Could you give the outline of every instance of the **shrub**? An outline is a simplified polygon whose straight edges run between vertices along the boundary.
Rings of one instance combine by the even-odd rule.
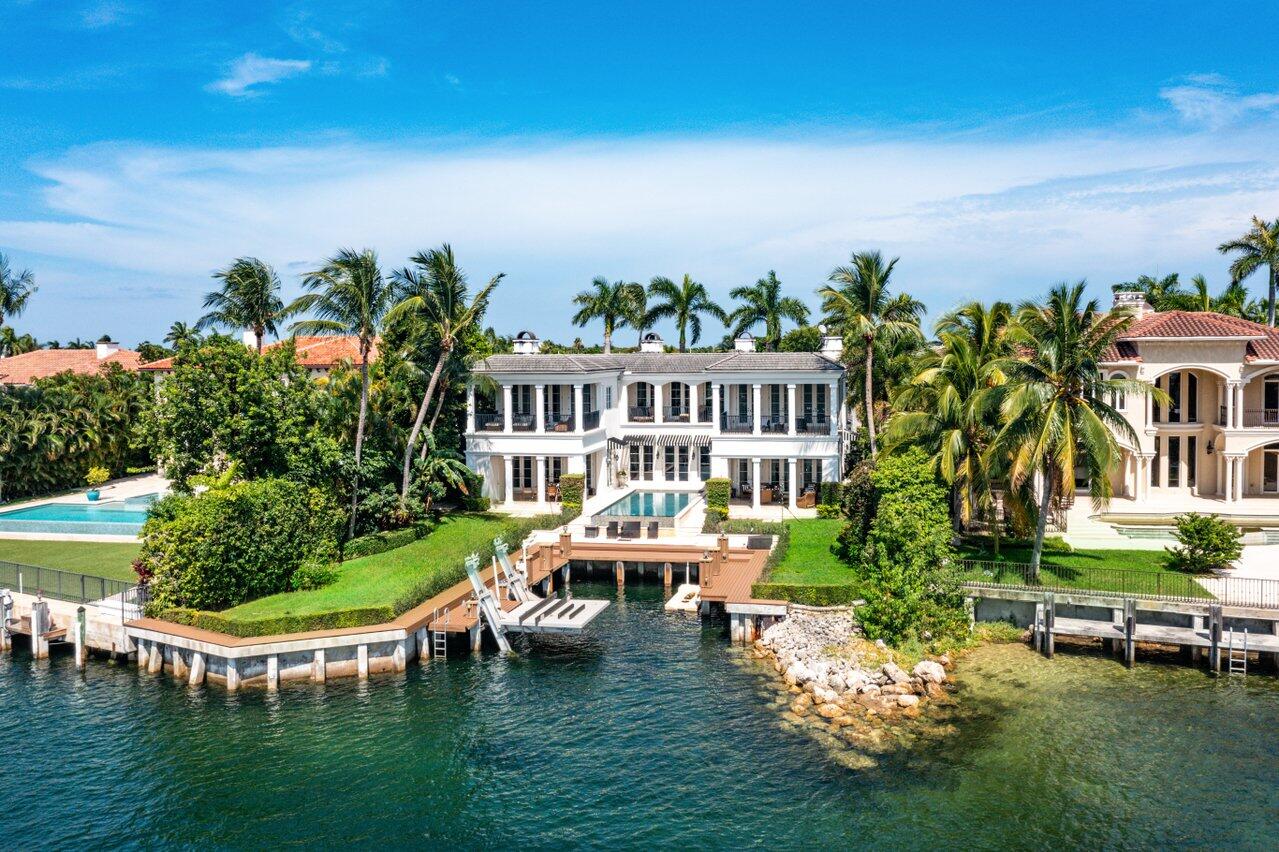
[[[816,505],[817,518],[830,519],[839,518],[842,514],[840,506],[837,504],[820,503]]]
[[[1180,546],[1166,549],[1168,555],[1166,559],[1170,568],[1195,573],[1201,573],[1228,568],[1242,555],[1242,531],[1215,515],[1203,515],[1192,512],[1176,517],[1176,536]]]
[[[818,500],[820,504],[832,505],[837,507],[841,503],[843,488],[843,483],[835,481],[825,481],[820,483],[819,489]]]
[[[738,519],[734,520],[723,520],[710,532],[721,532],[727,534],[743,534],[773,536],[777,540],[761,572],[761,581],[767,581],[773,569],[785,558],[790,546],[790,526],[784,522],[772,522],[753,519]]]
[[[585,488],[585,474],[561,474],[559,481],[560,498],[563,510],[565,514],[575,518],[581,513]]]
[[[868,532],[862,561],[867,603],[858,613],[869,637],[897,643],[944,635],[966,627],[960,588],[952,568],[954,554],[951,543],[948,489],[939,481],[924,451],[917,447],[900,454],[883,454],[870,478],[878,495],[876,513]]]
[[[705,482],[706,505],[708,510],[716,510],[727,516],[729,502],[731,494],[731,482],[728,478],[720,477],[714,477]]]
[[[421,522],[409,527],[369,534],[348,541],[344,547],[342,556],[344,561],[372,555],[399,548],[424,537],[434,526],[427,522]]]
[[[752,597],[761,600],[782,600],[810,606],[838,606],[851,604],[859,598],[859,588],[854,585],[826,584],[794,584],[759,582],[752,585]]]
[[[106,483],[110,478],[110,471],[104,467],[98,466],[93,466],[87,472],[85,478],[87,485],[92,488],[96,488]]]
[[[304,591],[322,588],[332,583],[337,579],[338,573],[335,567],[331,563],[315,562],[307,562],[298,567],[294,572],[291,578],[291,586],[294,591]]]
[[[237,483],[201,494],[158,501],[143,529],[144,540],[140,557],[153,577],[148,613],[172,608],[223,609],[257,598],[291,589],[293,572],[308,562],[330,562],[336,557],[336,539],[342,515],[331,496],[286,479],[268,479]]]
[[[872,478],[875,463],[868,458],[858,462],[852,469],[847,480],[841,487],[840,500],[841,514],[849,521],[837,539],[836,553],[843,561],[856,563],[862,559],[862,552],[876,509],[876,493]]]
[[[174,623],[239,637],[254,637],[321,630],[359,627],[388,622],[395,618],[395,613],[388,606],[373,606],[296,616],[288,615],[253,620],[231,619],[221,613],[189,608],[171,607],[154,612],[154,617]]]

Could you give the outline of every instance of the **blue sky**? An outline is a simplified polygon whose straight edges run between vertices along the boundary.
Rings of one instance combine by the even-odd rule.
[[[1112,283],[1145,272],[1203,272],[1217,288],[1227,282],[1216,244],[1244,229],[1250,215],[1279,216],[1279,76],[1273,58],[1279,6],[1259,3],[1226,15],[1209,4],[965,4],[545,3],[182,3],[106,0],[56,3],[0,0],[0,250],[35,272],[42,290],[16,326],[46,339],[112,334],[128,343],[159,338],[172,320],[194,321],[211,271],[246,253],[273,262],[293,293],[298,275],[341,245],[373,246],[390,269],[414,251],[451,241],[473,279],[508,273],[489,321],[504,332],[526,327],[558,339],[599,337],[569,324],[569,299],[595,275],[636,280],[691,273],[720,297],[774,268],[792,293],[814,303],[813,290],[854,249],[877,248],[902,257],[895,282],[939,312],[966,298],[1032,298],[1056,280],[1087,278],[1101,296]]]

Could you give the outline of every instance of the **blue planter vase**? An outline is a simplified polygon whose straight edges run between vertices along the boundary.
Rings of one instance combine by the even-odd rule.
[[[89,501],[97,501],[100,496],[100,491],[96,489],[92,489],[87,492],[87,497]]]

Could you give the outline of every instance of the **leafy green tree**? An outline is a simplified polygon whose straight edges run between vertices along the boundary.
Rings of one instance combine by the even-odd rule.
[[[416,269],[405,268],[392,274],[400,299],[388,315],[389,322],[405,318],[425,337],[433,342],[436,353],[434,366],[404,449],[400,492],[402,509],[407,507],[414,455],[424,422],[442,373],[460,338],[481,322],[492,293],[504,276],[502,272],[494,276],[470,300],[466,275],[457,264],[451,246],[445,244],[441,248],[419,253],[411,259]]]
[[[612,337],[615,331],[626,325],[634,318],[635,289],[643,287],[634,283],[618,281],[611,284],[601,275],[592,280],[592,289],[580,292],[572,300],[579,309],[573,317],[573,323],[582,328],[597,319],[603,321],[603,354],[612,354]]]
[[[310,292],[296,300],[290,308],[291,313],[313,314],[314,318],[297,322],[291,327],[294,333],[322,335],[350,335],[357,339],[360,377],[360,399],[356,425],[354,456],[355,463],[348,537],[355,536],[360,469],[368,407],[369,383],[369,362],[384,320],[395,299],[395,289],[382,275],[375,252],[367,249],[358,253],[350,249],[342,249],[319,269],[304,276],[303,285]]]
[[[648,288],[648,296],[658,300],[648,311],[648,326],[662,319],[670,319],[674,321],[679,337],[679,352],[687,352],[688,332],[691,331],[691,343],[695,345],[701,339],[702,327],[701,314],[709,315],[726,324],[728,320],[728,314],[711,299],[704,285],[685,274],[680,285],[665,277],[653,277]]]
[[[1179,546],[1165,549],[1167,564],[1173,569],[1196,573],[1203,573],[1230,568],[1242,554],[1242,530],[1216,515],[1205,515],[1192,512],[1176,517],[1176,536]]]
[[[158,344],[152,343],[148,341],[142,341],[136,348],[142,363],[148,363],[170,357],[174,356],[174,350]]]
[[[6,357],[34,351],[40,348],[38,341],[30,334],[18,335],[12,327],[3,325],[0,329],[0,357]]]
[[[187,344],[198,345],[200,341],[200,335],[195,329],[183,322],[177,321],[171,325],[164,338],[164,342],[176,350]]]
[[[783,352],[821,352],[823,341],[823,333],[818,327],[806,325],[795,328],[784,334],[777,349]]]
[[[258,598],[292,589],[292,576],[305,565],[330,563],[336,556],[336,536],[342,516],[329,493],[288,480],[268,478],[215,487],[199,495],[173,495],[157,503],[143,530],[143,546],[137,565],[140,574],[150,577],[147,613],[155,617],[174,607],[219,610]]]
[[[1102,312],[1096,300],[1084,301],[1085,283],[1053,287],[1045,304],[1022,303],[1008,334],[1017,356],[1002,359],[998,368],[1008,377],[1000,392],[1003,424],[989,451],[1009,457],[1009,481],[1014,489],[1034,479],[1039,501],[1032,558],[1032,577],[1038,577],[1046,523],[1053,498],[1073,487],[1077,471],[1082,471],[1090,487],[1093,503],[1100,510],[1112,495],[1110,474],[1122,460],[1116,434],[1136,445],[1137,438],[1127,419],[1108,402],[1122,393],[1137,398],[1150,394],[1162,401],[1167,400],[1146,381],[1104,378],[1100,365],[1107,351],[1132,323],[1132,315],[1123,311]]]
[[[1161,277],[1146,275],[1141,275],[1134,281],[1117,284],[1112,287],[1113,292],[1142,292],[1147,303],[1157,311],[1186,310],[1194,310],[1195,296],[1182,289],[1178,273],[1171,273]]]
[[[729,316],[732,337],[737,337],[759,324],[763,324],[765,331],[763,340],[766,350],[775,351],[781,341],[783,320],[790,320],[800,326],[807,322],[809,310],[798,298],[781,296],[781,283],[774,270],[770,270],[764,278],[758,279],[754,286],[739,286],[730,291],[730,296],[741,302]]]
[[[257,352],[262,353],[264,337],[267,333],[278,335],[278,325],[287,315],[280,293],[281,285],[275,271],[267,264],[257,258],[247,257],[238,259],[228,267],[215,273],[213,277],[221,282],[221,289],[205,294],[204,307],[210,310],[196,323],[197,330],[218,327],[251,330],[255,336]]]
[[[1221,253],[1237,255],[1229,267],[1233,282],[1241,282],[1259,269],[1267,268],[1268,274],[1267,324],[1273,327],[1276,323],[1276,289],[1279,284],[1279,217],[1269,223],[1254,215],[1251,229],[1241,237],[1223,243],[1217,248]]]
[[[829,284],[819,290],[827,325],[840,330],[844,336],[862,356],[866,420],[872,458],[877,453],[873,379],[876,344],[900,338],[920,338],[919,322],[922,306],[913,300],[891,297],[889,286],[892,272],[899,259],[895,258],[885,264],[879,251],[853,253],[849,266],[838,267],[828,275]]]
[[[37,291],[34,276],[30,269],[15,271],[11,269],[8,258],[4,253],[0,253],[0,326],[4,325],[5,321],[23,313],[32,295]]]
[[[954,633],[964,624],[962,593],[953,569],[955,555],[952,547],[946,487],[937,479],[934,467],[922,449],[914,448],[898,454],[886,454],[878,458],[871,477],[877,496],[876,511],[866,538],[862,565],[867,603],[858,610],[858,617],[870,637],[896,644]]]

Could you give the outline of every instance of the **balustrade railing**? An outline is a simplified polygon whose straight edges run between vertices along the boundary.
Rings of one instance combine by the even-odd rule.
[[[628,407],[628,419],[633,422],[651,422],[654,418],[654,405],[634,405]]]
[[[476,427],[477,431],[496,432],[504,431],[504,424],[502,414],[498,411],[477,411],[475,415]]]
[[[1259,409],[1245,409],[1243,413],[1243,427],[1262,427],[1279,426],[1279,408],[1263,408]]]
[[[749,433],[753,431],[754,424],[753,419],[750,415],[732,415],[724,414],[721,419],[721,431],[731,433]]]
[[[512,431],[527,432],[535,431],[536,421],[535,415],[517,413],[511,416]]]
[[[831,421],[825,417],[806,416],[797,418],[796,424],[797,430],[800,434],[830,434]]]
[[[597,410],[596,411],[586,412],[583,417],[583,426],[584,430],[591,430],[599,427],[601,420],[601,412]]]
[[[688,422],[690,417],[690,409],[682,404],[663,407],[663,417],[665,421],[674,422]]]

